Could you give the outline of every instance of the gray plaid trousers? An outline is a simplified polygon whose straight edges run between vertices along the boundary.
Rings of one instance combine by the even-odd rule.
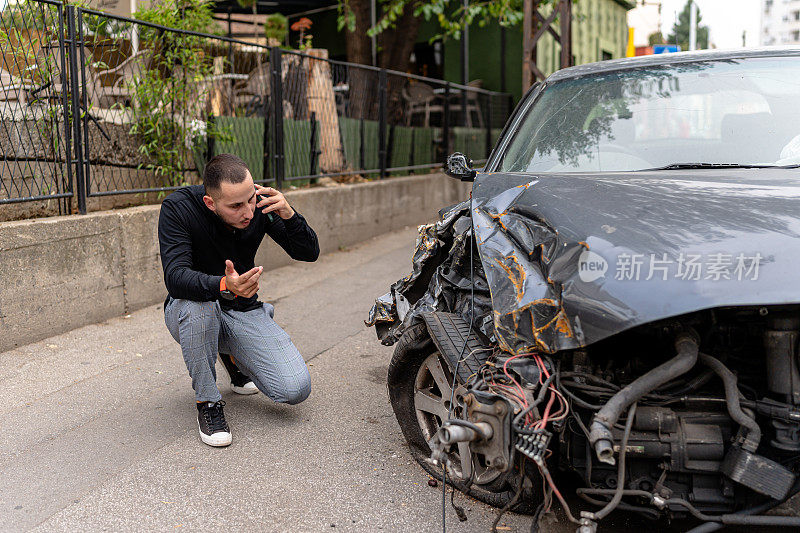
[[[219,352],[233,356],[239,369],[252,380],[259,390],[275,402],[294,404],[304,401],[311,393],[310,376],[304,360],[287,333],[274,322],[274,306],[266,303],[260,308],[244,312],[221,308],[218,302],[200,302],[170,298],[165,308],[165,322],[173,338],[180,343],[183,357],[191,378],[197,402],[221,400],[221,395],[216,385],[215,363]]]

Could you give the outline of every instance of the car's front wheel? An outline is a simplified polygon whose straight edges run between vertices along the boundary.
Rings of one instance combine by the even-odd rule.
[[[398,342],[389,369],[389,391],[391,403],[396,417],[414,458],[431,476],[441,479],[443,471],[430,462],[431,451],[428,442],[448,416],[460,417],[460,406],[450,406],[452,394],[453,370],[446,358],[441,355],[430,337],[424,323],[409,328]],[[475,498],[496,507],[504,507],[514,498],[518,481],[518,472],[502,473],[475,460],[470,452],[468,443],[460,443],[457,448],[448,455],[451,465],[448,481],[457,488]],[[532,512],[536,503],[533,497],[533,489],[526,489],[525,494],[512,509],[517,512]],[[466,482],[471,476],[472,482],[468,488]],[[460,384],[461,379],[456,379],[456,387]]]

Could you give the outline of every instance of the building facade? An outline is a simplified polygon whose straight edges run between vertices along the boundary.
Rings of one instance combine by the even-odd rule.
[[[635,6],[634,1],[618,0],[581,0],[573,3],[572,45],[573,57],[576,65],[609,59],[625,57],[628,36],[627,12]],[[469,49],[469,79],[482,79],[484,88],[511,92],[517,101],[522,93],[522,58],[523,38],[521,26],[505,29],[505,45],[501,47],[501,28],[497,25],[482,27],[470,27]],[[560,45],[546,32],[537,45],[537,67],[548,76],[560,68]],[[455,40],[444,42],[444,77],[451,81],[460,81],[460,42]],[[428,38],[420,32],[421,41]]]
[[[661,31],[662,20],[660,0],[640,0],[634,9],[630,10],[627,15],[627,22],[629,27],[633,29],[634,33],[634,47],[646,47],[650,45],[649,40],[649,36],[654,33]]]
[[[762,0],[762,16],[761,23],[760,44],[764,46],[779,45],[800,44],[800,0]]]
[[[522,52],[523,40],[521,24],[515,27],[502,28],[496,23],[481,27],[476,23],[469,28],[468,81],[480,80],[482,87],[490,90],[511,92],[517,101],[522,95]],[[635,2],[626,0],[580,0],[573,3],[572,45],[575,65],[608,59],[625,57],[627,42],[627,12],[635,6]],[[441,31],[435,21],[423,21],[415,43],[411,69],[413,73],[443,79],[457,83],[461,83],[461,41],[453,39],[431,40]],[[345,59],[344,40],[336,28],[336,13],[332,11],[308,16],[314,23],[312,30],[315,45],[329,50],[330,58]],[[549,34],[544,34],[537,47],[537,67],[547,75],[559,69],[560,47]]]

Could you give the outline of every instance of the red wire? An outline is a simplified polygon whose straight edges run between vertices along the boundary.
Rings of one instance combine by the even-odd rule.
[[[550,373],[541,357],[535,353],[523,353],[508,358],[503,364],[503,373],[511,384],[497,383],[494,374],[491,374],[490,386],[525,409],[529,406],[526,395],[520,384],[508,371],[508,363],[517,358],[528,356],[534,360],[539,370],[539,384],[544,385],[544,378],[550,379]],[[549,396],[543,416],[537,421],[531,411],[525,416],[525,425],[543,429],[550,420],[562,417],[568,413],[568,407],[563,397],[551,384],[548,388]],[[558,399],[558,408],[553,412],[553,405]]]
[[[544,415],[540,421],[536,425],[537,428],[544,428],[549,420],[552,418],[557,418],[564,415],[568,412],[568,408],[561,394],[558,394],[557,390],[552,385],[548,387],[550,393],[550,397],[548,401]],[[540,384],[543,384],[542,375],[549,379],[550,374],[541,358],[537,354],[532,354],[540,371],[539,380]],[[551,409],[553,404],[556,399],[559,401],[559,406],[556,412],[551,414]]]
[[[528,405],[527,401],[525,397],[524,391],[517,381],[508,373],[507,368],[508,363],[513,360],[522,357],[528,354],[520,354],[510,358],[506,360],[503,366],[503,371],[506,377],[514,384],[518,391],[520,395],[524,400],[524,406],[527,407]]]
[[[525,396],[525,394],[520,384],[508,373],[507,368],[508,363],[513,360],[525,356],[532,356],[536,357],[535,354],[519,354],[506,360],[503,366],[503,371],[506,377],[513,383],[522,399],[522,404],[523,408],[527,408],[529,405]],[[531,424],[534,422],[532,413],[527,413],[525,419],[526,425]]]
[[[549,379],[550,375],[546,368],[546,367],[541,359],[538,355],[534,355],[535,361],[536,359],[537,364],[544,375]],[[539,378],[540,384],[544,383],[542,382],[541,372]]]
[[[536,424],[537,428],[541,429],[545,428],[548,421],[549,417],[550,410],[555,399],[555,395],[551,392],[550,396],[541,420]]]
[[[524,398],[520,398],[512,388],[503,385],[494,385],[494,387],[504,392],[506,396],[514,399],[518,404],[524,408]]]

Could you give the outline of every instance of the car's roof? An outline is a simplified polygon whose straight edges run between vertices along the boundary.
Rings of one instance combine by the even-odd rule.
[[[800,47],[793,46],[791,47],[774,47],[739,49],[723,50],[710,50],[670,53],[609,60],[565,68],[558,71],[547,78],[548,82],[607,72],[655,66],[666,66],[678,63],[764,57],[777,57],[800,56]]]

